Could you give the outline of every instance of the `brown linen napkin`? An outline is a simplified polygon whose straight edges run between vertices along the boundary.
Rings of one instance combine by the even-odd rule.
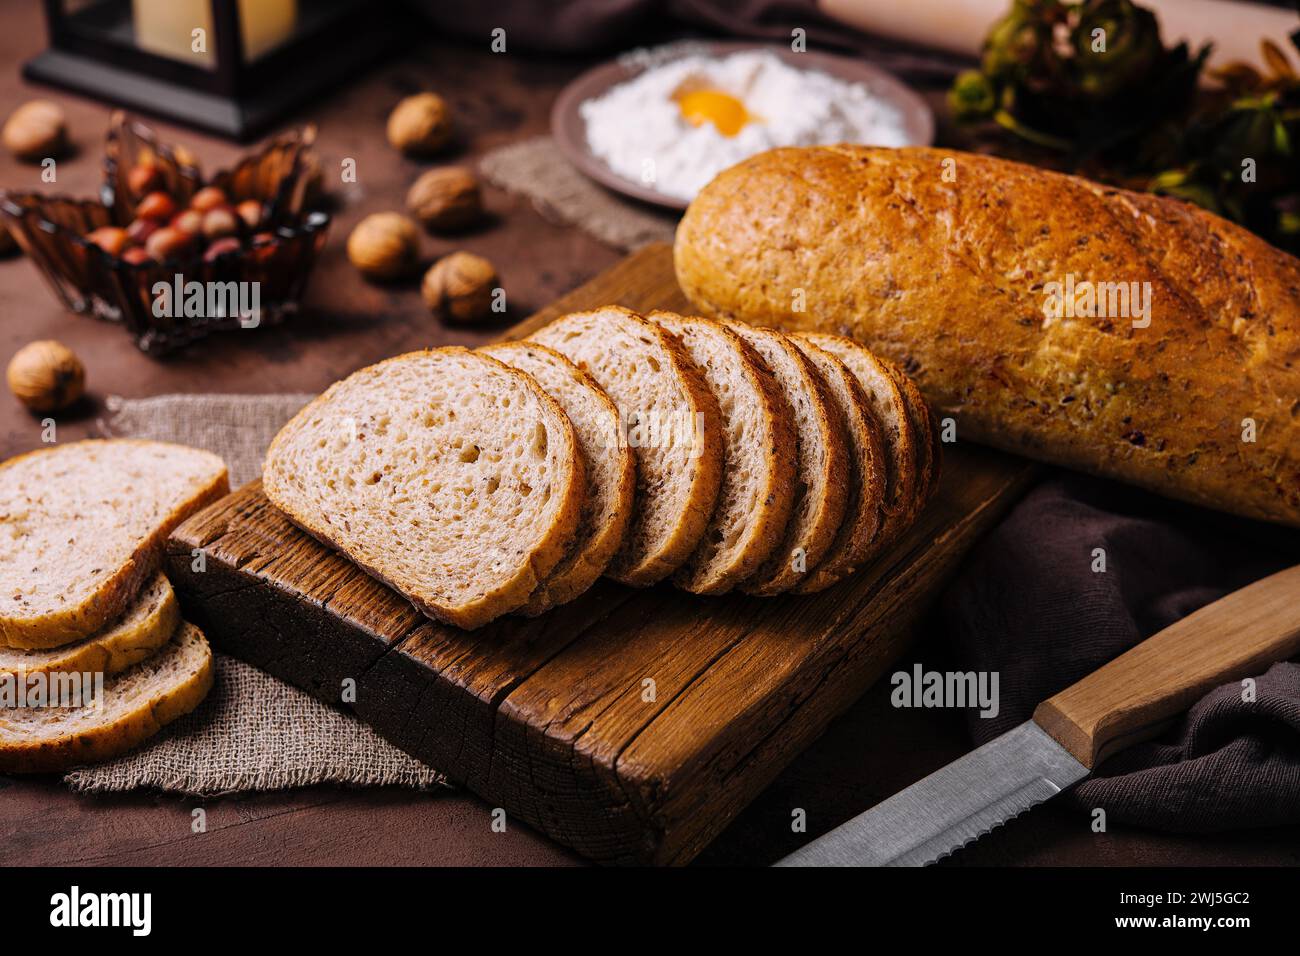
[[[278,789],[325,783],[359,786],[398,785],[422,789],[445,785],[444,776],[391,745],[355,718],[320,703],[303,692],[229,656],[217,654],[217,681],[211,694],[195,712],[175,722],[143,748],[121,758],[69,773],[64,779],[73,789],[85,792],[122,791],[145,787],[200,796]],[[99,425],[105,435],[176,442],[210,450],[226,460],[233,487],[258,477],[266,447],[282,425],[310,399],[311,395],[166,395],[143,399],[108,399],[109,419]]]
[[[505,190],[528,198],[542,216],[559,224],[576,226],[595,238],[621,250],[630,252],[652,242],[673,240],[679,215],[620,197],[588,178],[565,159],[550,136],[542,136],[498,148],[480,160],[480,171],[485,179]]]
[[[975,743],[982,743],[1030,718],[1034,706],[1178,619],[1236,589],[1300,561],[1300,532],[1200,510],[1111,482],[1061,472],[1033,489],[995,530],[976,545],[941,601],[941,618],[952,643],[958,669],[1000,673],[1000,712],[991,719],[969,718]],[[1240,682],[1229,682],[1205,695],[1169,732],[1152,741],[1136,744],[1106,761],[1066,798],[1085,812],[1104,808],[1109,820],[1176,832],[1199,832],[1300,823],[1300,662],[1279,662],[1255,675],[1256,699],[1244,701]],[[1093,571],[1096,547],[1105,550],[1105,572]]]

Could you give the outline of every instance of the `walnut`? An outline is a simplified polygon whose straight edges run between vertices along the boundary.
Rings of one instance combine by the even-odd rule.
[[[35,100],[26,103],[14,110],[5,123],[0,134],[5,147],[19,159],[34,162],[60,155],[66,147],[67,135],[64,111],[56,104],[46,100]]]
[[[407,206],[412,215],[427,228],[434,231],[453,231],[463,229],[473,224],[482,214],[482,202],[479,184],[472,171],[462,167],[446,167],[427,171],[416,180],[407,194]]]
[[[367,216],[354,228],[347,241],[347,253],[352,264],[368,277],[375,279],[396,279],[412,271],[417,263],[419,252],[419,238],[417,226],[408,218],[396,212],[383,212]]]
[[[84,366],[74,353],[60,342],[53,340],[37,340],[23,347],[12,357],[7,370],[7,382],[14,395],[29,409],[35,412],[51,412],[61,410],[76,401],[84,392],[85,373]]]
[[[462,251],[449,254],[434,264],[425,275],[420,289],[426,304],[432,311],[456,322],[471,322],[489,315],[498,283],[498,277],[492,264],[482,257]]]
[[[393,147],[408,155],[426,155],[438,152],[448,144],[452,136],[453,126],[450,111],[445,101],[435,93],[421,93],[402,100],[390,114],[387,125],[387,137]]]

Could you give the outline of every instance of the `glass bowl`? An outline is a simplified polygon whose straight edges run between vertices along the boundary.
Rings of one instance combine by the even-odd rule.
[[[185,148],[161,143],[147,126],[120,113],[115,114],[107,137],[104,180],[98,200],[0,190],[0,209],[15,240],[70,310],[123,324],[144,352],[162,355],[217,330],[277,324],[297,311],[304,287],[327,236],[330,216],[308,208],[320,170],[310,149],[316,132],[311,126],[282,135],[234,166],[204,181],[195,159]],[[233,204],[253,198],[263,204],[264,216],[251,238],[229,253],[205,260],[201,251],[168,261],[133,264],[108,253],[83,237],[101,226],[127,226],[135,217],[135,200],[125,182],[131,167],[142,161],[152,161],[160,170],[167,190],[183,207],[197,190],[209,184],[223,189]],[[259,307],[255,316],[244,316],[225,308],[205,308],[187,316],[179,301],[162,309],[154,289],[162,282],[174,288],[178,278],[220,290],[227,283],[257,283]]]

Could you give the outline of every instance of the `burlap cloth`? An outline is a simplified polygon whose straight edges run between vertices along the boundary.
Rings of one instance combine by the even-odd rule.
[[[87,792],[122,791],[145,787],[202,796],[330,783],[357,786],[398,785],[423,789],[446,784],[442,775],[387,743],[363,723],[234,658],[217,654],[215,689],[198,709],[168,727],[150,743],[125,757],[69,773],[64,780],[75,790]],[[99,424],[103,434],[177,442],[210,450],[224,457],[234,487],[258,476],[264,451],[279,427],[311,397],[306,395],[167,395],[138,400],[108,399],[109,418]]]
[[[528,198],[541,215],[551,221],[580,228],[597,239],[621,250],[629,252],[655,241],[672,242],[679,214],[622,198],[586,177],[563,157],[550,136],[542,136],[498,148],[480,160],[480,172],[485,179],[505,190]]]

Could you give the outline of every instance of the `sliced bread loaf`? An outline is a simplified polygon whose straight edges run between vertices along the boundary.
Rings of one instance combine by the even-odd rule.
[[[635,465],[631,450],[620,438],[620,420],[616,406],[590,376],[554,349],[532,342],[508,342],[487,346],[478,350],[533,376],[543,389],[555,399],[573,424],[586,471],[588,490],[577,535],[567,554],[535,590],[520,612],[532,616],[573,599],[588,589],[602,574],[622,544],[632,517],[635,485]]]
[[[558,404],[530,376],[489,357],[457,347],[401,355],[362,369],[335,384],[296,415],[273,440],[263,470],[264,490],[270,500],[305,530],[341,550],[358,565],[392,586],[433,618],[470,630],[523,605],[565,554],[577,531],[586,485],[574,427]]]
[[[849,496],[844,519],[824,560],[808,570],[802,581],[791,589],[798,593],[811,593],[825,589],[849,575],[878,550],[884,519],[884,506],[888,492],[887,455],[881,436],[882,430],[857,379],[837,357],[815,345],[806,337],[795,335],[790,339],[810,360],[826,384],[844,424],[849,440],[851,469],[845,476]]]
[[[846,337],[820,333],[799,333],[808,341],[840,359],[857,380],[881,429],[888,483],[885,504],[885,522],[881,536],[882,545],[895,539],[912,520],[919,509],[920,499],[917,494],[918,469],[917,452],[918,436],[912,423],[903,389],[880,359],[866,347]]]
[[[937,489],[941,473],[941,452],[936,428],[929,405],[914,382],[899,365],[883,357],[878,358],[901,391],[915,438],[917,476],[915,494],[918,512],[924,507]]]
[[[229,492],[227,474],[221,459],[207,452],[182,446],[142,440],[97,440],[66,444],[16,457],[0,467],[0,645],[31,649],[55,647],[93,636],[122,615],[157,568],[165,536],[188,515]]]
[[[656,310],[646,317],[678,337],[701,372],[721,411],[724,460],[723,477],[714,512],[697,548],[672,578],[678,586],[693,593],[714,595],[725,593],[752,575],[781,543],[794,500],[795,470],[797,451],[792,412],[774,376],[760,355],[734,332],[718,322]]]
[[[212,653],[200,629],[182,621],[173,638],[152,656],[105,681],[103,696],[92,705],[73,707],[37,707],[0,710],[0,770],[7,772],[50,772],[113,758],[139,745],[167,724],[196,708],[210,690],[213,680]]]
[[[829,551],[845,513],[849,495],[850,476],[849,437],[828,385],[807,356],[781,332],[727,320],[725,324],[757,351],[773,373],[792,411],[796,432],[797,462],[793,509],[781,543],[740,588],[748,593],[765,596],[781,593],[802,581],[808,569],[817,567]]]
[[[617,306],[564,316],[533,334],[530,339],[560,351],[594,378],[616,404],[637,463],[636,507],[628,537],[606,573],[616,579],[635,586],[648,586],[676,571],[694,552],[712,515],[722,477],[723,443],[720,411],[700,372],[676,337],[635,313]]]
[[[83,641],[49,650],[27,650],[0,648],[0,674],[99,672],[109,675],[120,672],[149,656],[170,639],[180,621],[180,609],[168,579],[159,571],[150,581],[124,616],[104,631]]]

